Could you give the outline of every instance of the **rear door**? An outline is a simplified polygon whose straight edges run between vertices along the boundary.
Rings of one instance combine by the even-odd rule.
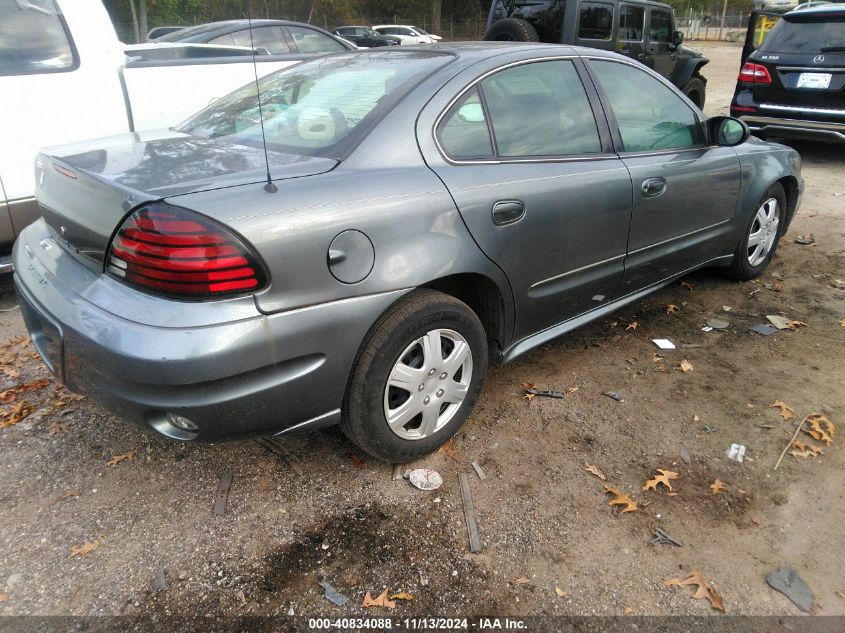
[[[646,11],[644,5],[638,4],[620,3],[617,24],[617,51],[639,62],[645,62],[645,52],[644,43]]]
[[[644,63],[664,77],[669,77],[672,73],[678,55],[675,51],[670,50],[674,30],[673,15],[671,10],[653,7],[649,7],[647,38]]]
[[[595,93],[578,58],[523,62],[497,71],[470,85],[441,118],[436,128],[437,150],[426,152],[425,131],[418,131],[427,161],[449,189],[471,233],[485,254],[503,269],[511,283],[517,303],[516,337],[521,338],[608,303],[613,297],[621,279],[630,219],[631,181],[623,162],[612,153],[605,123],[594,116]]]
[[[739,161],[733,148],[706,145],[702,116],[688,101],[659,79],[632,63],[595,58],[589,61],[589,66],[601,91],[621,159],[630,172],[633,185],[634,201],[624,278],[621,293],[629,294],[732,252],[730,220],[734,217],[740,183]]]

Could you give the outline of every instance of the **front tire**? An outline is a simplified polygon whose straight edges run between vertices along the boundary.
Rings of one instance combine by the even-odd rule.
[[[698,76],[694,76],[683,86],[682,91],[699,109],[703,110],[706,96],[706,85],[702,78]]]
[[[353,371],[344,405],[341,428],[347,438],[367,453],[381,460],[399,463],[410,461],[437,449],[458,431],[469,415],[481,391],[488,363],[486,334],[478,317],[467,305],[451,296],[423,288],[413,292],[390,309],[374,327],[360,354]]]
[[[775,183],[765,193],[758,204],[754,214],[746,225],[734,255],[729,274],[737,279],[745,281],[758,277],[766,268],[775,252],[781,235],[786,227],[786,197],[784,187],[779,183]]]
[[[540,38],[534,26],[525,20],[513,18],[504,18],[495,22],[485,36],[484,40],[492,41],[540,42]]]

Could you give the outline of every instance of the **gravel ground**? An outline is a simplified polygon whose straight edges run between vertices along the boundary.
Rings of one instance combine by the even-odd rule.
[[[665,587],[665,580],[699,571],[723,599],[728,614],[796,615],[802,612],[765,584],[765,574],[783,564],[792,565],[815,592],[814,613],[845,616],[845,566],[842,558],[845,476],[840,436],[816,458],[787,457],[776,472],[772,468],[796,425],[768,405],[778,399],[794,408],[798,417],[817,411],[845,425],[845,327],[845,292],[835,284],[845,277],[845,159],[840,148],[801,143],[807,189],[802,208],[768,272],[757,282],[736,283],[710,270],[698,273],[611,317],[543,347],[490,374],[477,409],[450,448],[418,462],[438,470],[446,480],[440,491],[424,493],[391,478],[391,467],[362,456],[334,429],[284,440],[290,459],[282,459],[253,442],[217,446],[181,445],[143,433],[83,400],[75,400],[51,383],[0,406],[0,416],[24,400],[35,412],[19,424],[0,430],[0,601],[1,615],[286,615],[383,616],[484,614],[535,615],[718,615],[707,600],[693,600],[693,587]],[[27,340],[8,277],[0,285],[0,391],[49,376]],[[739,45],[707,44],[708,114],[726,112],[738,69]],[[457,473],[468,472],[484,551],[469,554]],[[765,338],[747,329],[780,312],[807,325]],[[415,596],[391,609],[360,607],[366,591],[376,596],[383,588]],[[554,389],[579,388],[564,399],[522,399],[521,382]],[[636,512],[619,513],[602,489],[606,483],[631,496],[639,504]],[[211,513],[219,478],[226,470],[234,476],[224,515]],[[673,490],[641,491],[658,468],[674,471]],[[694,345],[654,358],[656,336]],[[322,597],[321,579],[350,598],[341,608]],[[685,546],[648,544],[658,526]],[[730,462],[725,454],[732,442],[747,446],[745,463]],[[713,316],[731,322],[727,330],[705,333],[700,328]],[[482,482],[468,466],[479,461],[488,477]],[[607,482],[585,472],[585,463],[599,467]],[[794,238],[813,233],[816,245],[799,245]],[[728,486],[716,496],[709,487],[717,478]],[[608,388],[621,393],[624,403],[601,395]],[[109,466],[110,458],[131,452],[133,457]],[[84,555],[71,550],[87,543],[97,546]],[[693,371],[679,371],[682,359],[692,364]],[[157,573],[167,587],[154,589]]]

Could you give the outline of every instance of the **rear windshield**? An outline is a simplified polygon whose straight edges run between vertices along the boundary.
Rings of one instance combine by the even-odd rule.
[[[365,134],[370,125],[428,75],[453,59],[452,54],[412,51],[381,52],[344,54],[326,57],[281,70],[259,81],[264,130],[268,149],[304,155],[340,158]],[[261,121],[255,84],[251,83],[219,100],[181,125],[179,130],[202,138],[221,138],[231,143],[260,147],[262,142]]]
[[[826,16],[823,21],[816,17],[813,21],[790,21],[783,19],[779,20],[765,38],[759,50],[763,52],[792,53],[805,53],[834,52],[830,49],[841,49],[845,52],[845,15],[841,16]]]

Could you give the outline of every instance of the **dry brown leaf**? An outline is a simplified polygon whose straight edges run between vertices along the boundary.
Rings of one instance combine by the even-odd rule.
[[[654,353],[652,358],[652,362],[656,364],[660,364],[665,359],[657,353]]]
[[[845,318],[844,318],[839,321],[840,326],[845,327]]]
[[[625,607],[623,610],[623,615],[630,615],[634,613],[634,609],[630,607]]]
[[[684,372],[688,372],[693,371],[693,365],[686,359],[684,359],[680,362],[679,369]]]
[[[614,498],[607,504],[611,506],[618,505],[624,505],[625,507],[621,509],[621,513],[637,511],[637,504],[628,496],[609,486],[605,485],[605,492],[614,495]]]
[[[390,596],[389,600],[397,600],[410,601],[414,599],[414,597],[412,594],[405,592],[399,592]]]
[[[370,592],[366,592],[363,602],[363,607],[380,607],[395,608],[395,602],[390,600],[388,597],[388,590],[386,587],[376,598],[372,598]]]
[[[8,595],[5,593],[0,593],[0,603],[5,602],[8,600]]]
[[[441,446],[438,450],[438,452],[442,452],[455,461],[458,461],[458,458],[456,454],[453,439],[450,439]]]
[[[692,291],[694,286],[690,283],[686,281],[681,281],[680,283],[680,287],[684,288],[690,291]]]
[[[521,382],[521,387],[526,390],[533,389],[537,387],[534,383],[524,382],[522,384]]]
[[[715,590],[701,575],[700,571],[693,571],[686,579],[670,578],[663,583],[665,587],[697,585],[697,589],[693,596],[694,599],[703,599],[705,598],[709,600],[713,608],[725,612],[723,604],[723,599]]]
[[[805,423],[811,428],[804,428],[803,431],[818,441],[822,441],[826,446],[830,446],[837,431],[835,426],[832,421],[822,414],[813,413],[808,415],[805,419]]]
[[[356,468],[362,470],[366,468],[366,464],[358,455],[353,452],[348,452],[347,456]]]
[[[579,387],[571,387],[566,389],[566,395],[569,395],[579,390]]]
[[[626,331],[632,330],[636,330],[638,326],[638,322],[637,321],[633,321],[626,327]]]
[[[64,493],[59,496],[56,500],[56,501],[60,501],[68,498],[81,496],[80,495],[80,491],[76,491],[72,490]]]
[[[134,458],[134,455],[136,451],[132,450],[125,454],[112,456],[106,463],[107,466],[115,466],[125,460],[130,461]]]
[[[782,401],[777,400],[768,406],[771,408],[779,408],[779,415],[785,419],[789,419],[794,418],[796,414],[794,409]]]
[[[92,552],[98,548],[99,542],[97,541],[90,542],[86,541],[81,545],[75,545],[70,548],[71,556],[78,555],[85,557]]]
[[[662,484],[667,487],[670,491],[673,490],[669,480],[674,480],[679,478],[678,473],[661,469],[656,470],[660,474],[645,482],[642,489],[644,491],[651,489],[657,491],[657,484]]]
[[[566,592],[561,589],[560,587],[556,586],[555,587],[555,592],[558,597],[562,598],[566,596]]]
[[[788,328],[792,330],[796,330],[802,327],[808,326],[806,322],[794,320],[788,320],[785,325]]]
[[[57,434],[69,431],[70,427],[66,424],[56,421],[52,421],[48,426],[48,437],[52,437]]]
[[[750,517],[750,521],[755,525],[758,526],[761,524],[759,519],[758,519],[755,517]]]
[[[604,474],[594,465],[589,464],[585,462],[585,470],[591,473],[603,481],[607,479]]]
[[[6,413],[0,421],[0,429],[8,428],[17,424],[33,413],[34,409],[33,405],[25,401],[18,401],[12,408],[10,412]]]
[[[679,307],[677,305],[673,304],[667,304],[665,307],[667,315],[668,314],[673,314],[679,311]]]
[[[515,582],[514,583],[519,585],[528,584],[530,581],[530,579],[524,576],[522,576],[513,581]]]
[[[712,495],[717,495],[720,491],[724,490],[728,487],[717,478],[710,486],[711,492],[712,490]]]
[[[525,393],[523,397],[523,399],[528,401],[530,402],[535,396],[535,394],[531,393]]]

